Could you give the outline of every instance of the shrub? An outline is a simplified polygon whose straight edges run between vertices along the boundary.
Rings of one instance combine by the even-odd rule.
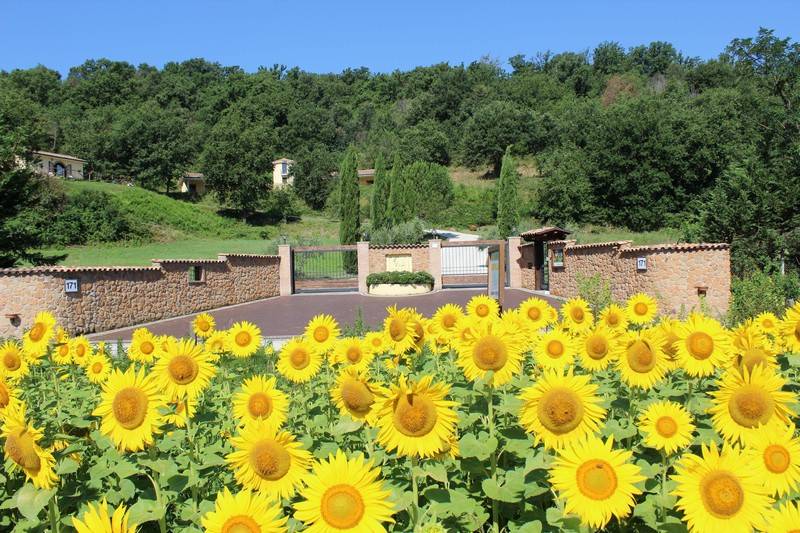
[[[577,273],[576,278],[579,296],[587,301],[596,315],[603,309],[612,303],[612,296],[609,281],[598,274],[586,276]]]
[[[420,219],[416,218],[409,221],[391,226],[386,228],[377,228],[371,229],[367,228],[366,233],[371,243],[377,245],[406,244],[416,244],[424,242],[426,234],[424,224]]]
[[[392,271],[388,272],[373,273],[367,276],[367,285],[388,284],[406,285],[421,284],[433,285],[434,280],[431,274],[424,272]]]
[[[797,274],[783,275],[777,273],[769,274],[762,271],[757,271],[745,277],[735,277],[732,281],[732,300],[728,315],[728,322],[731,326],[738,324],[763,312],[769,311],[780,315],[788,303],[800,297],[800,279]]]
[[[477,189],[460,184],[454,188],[453,200],[449,207],[438,210],[431,215],[430,221],[439,225],[464,227],[474,224],[480,226],[494,224],[497,210],[496,194],[494,188]]]

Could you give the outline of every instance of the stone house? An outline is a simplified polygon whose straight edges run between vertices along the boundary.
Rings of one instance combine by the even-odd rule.
[[[273,189],[276,190],[291,184],[292,186],[294,177],[292,173],[292,165],[294,165],[295,161],[284,157],[276,160],[272,162],[273,166]]]
[[[32,165],[34,170],[42,175],[73,179],[85,179],[84,170],[86,160],[74,156],[44,151],[34,151],[32,154],[34,159]]]
[[[178,190],[182,193],[189,194],[193,196],[203,196],[206,192],[206,181],[204,176],[202,173],[194,172],[188,172],[179,178],[178,183]]]

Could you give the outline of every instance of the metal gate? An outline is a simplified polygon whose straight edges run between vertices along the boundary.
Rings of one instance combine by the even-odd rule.
[[[490,248],[505,247],[505,241],[488,240],[476,240],[474,241],[443,241],[441,257],[442,285],[446,288],[469,287],[488,288],[488,261]],[[507,275],[502,276],[507,279]]]
[[[341,245],[328,247],[298,247],[292,249],[292,270],[293,292],[315,292],[358,291],[357,245]]]

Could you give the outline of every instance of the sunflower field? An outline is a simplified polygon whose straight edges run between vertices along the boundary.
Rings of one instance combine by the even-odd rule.
[[[343,329],[331,316],[314,316],[301,335],[273,351],[255,325],[243,321],[219,331],[211,314],[199,314],[185,338],[158,336],[143,328],[136,330],[129,346],[112,357],[106,345],[67,335],[48,312],[40,312],[22,338],[0,342],[0,430],[5,462],[0,475],[0,530],[96,533],[162,532],[258,533],[263,532],[415,532],[666,531],[791,533],[800,530],[800,443],[795,426],[800,358],[800,303],[778,316],[766,313],[730,329],[706,314],[693,313],[682,319],[658,315],[656,299],[640,293],[627,302],[596,310],[579,297],[565,302],[559,311],[538,297],[502,312],[493,298],[476,296],[463,308],[448,303],[428,318],[409,308],[389,307],[381,330],[361,333]]]

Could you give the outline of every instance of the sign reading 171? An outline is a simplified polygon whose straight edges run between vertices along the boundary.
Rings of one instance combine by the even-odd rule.
[[[79,283],[77,279],[65,279],[64,286],[65,293],[77,293],[79,290]]]

